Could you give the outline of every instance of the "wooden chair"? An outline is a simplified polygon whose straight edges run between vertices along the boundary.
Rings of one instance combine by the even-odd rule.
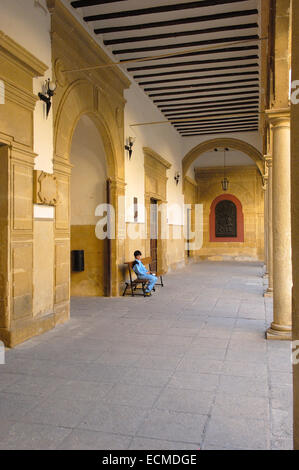
[[[133,261],[124,263],[128,266],[129,276],[129,280],[125,282],[125,288],[123,294],[123,296],[125,296],[128,288],[132,289],[131,290],[131,295],[134,296],[137,289],[137,288],[141,288],[143,293],[144,298],[146,295],[145,291],[148,280],[144,279],[138,279],[136,276],[136,279],[133,279],[133,267],[135,260]],[[164,287],[163,278],[163,274],[161,273],[155,273],[155,274],[159,279],[160,277],[160,283],[157,283],[156,286],[159,285],[163,287]],[[152,259],[148,257],[149,258],[146,258],[142,259],[143,264],[149,266],[149,270],[151,270],[150,263],[151,265]],[[155,291],[155,287],[153,290]]]

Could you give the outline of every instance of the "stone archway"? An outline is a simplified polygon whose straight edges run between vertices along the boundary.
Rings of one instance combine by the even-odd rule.
[[[73,134],[78,122],[83,115],[88,115],[95,125],[101,136],[105,150],[108,173],[110,178],[123,178],[124,174],[124,168],[123,153],[121,149],[119,130],[115,119],[107,101],[98,88],[86,80],[80,79],[73,82],[64,92],[57,109],[54,127],[54,163],[59,163],[62,159],[69,163],[71,145]],[[98,105],[101,100],[101,106]]]
[[[218,138],[216,139],[212,139],[201,143],[188,152],[183,159],[182,163],[183,175],[185,177],[190,166],[200,155],[217,147],[225,147],[240,151],[244,153],[250,157],[256,164],[258,168],[261,175],[264,176],[264,159],[262,155],[255,147],[248,143],[238,139],[232,138]]]
[[[69,314],[70,282],[70,179],[72,166],[70,160],[71,145],[74,132],[81,117],[86,115],[91,119],[101,137],[105,152],[109,192],[109,201],[116,209],[115,232],[117,234],[123,221],[116,216],[119,202],[119,196],[124,196],[124,154],[122,146],[123,138],[123,130],[122,107],[117,108],[118,114],[113,110],[107,97],[95,84],[83,79],[78,79],[67,86],[58,90],[57,95],[58,100],[54,103],[54,172],[57,180],[58,202],[56,207],[55,228],[55,303],[56,309],[63,309],[67,318]],[[110,279],[107,291],[109,295],[118,295],[121,276],[118,266],[122,263],[123,249],[123,240],[119,240],[116,235],[116,239],[109,241],[109,275]]]

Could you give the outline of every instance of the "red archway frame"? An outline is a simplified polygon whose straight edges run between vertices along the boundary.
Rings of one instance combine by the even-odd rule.
[[[210,242],[244,242],[244,218],[242,206],[241,202],[234,196],[230,194],[222,194],[215,199],[212,203],[210,209],[210,217],[209,221],[210,233]],[[237,211],[237,237],[223,237],[219,238],[215,236],[215,210],[216,206],[219,202],[225,200],[231,201],[235,204]]]

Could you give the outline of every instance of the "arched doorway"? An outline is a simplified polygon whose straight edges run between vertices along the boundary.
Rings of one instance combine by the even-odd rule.
[[[107,295],[109,282],[108,276],[109,254],[107,239],[101,240],[96,237],[95,228],[97,221],[95,211],[98,206],[107,202],[107,165],[105,151],[101,136],[91,118],[87,115],[83,115],[79,120],[73,134],[70,155],[70,160],[72,167],[70,189],[70,226],[72,259],[71,268],[71,296],[102,296]],[[84,264],[79,269],[75,262],[75,253],[84,250]]]
[[[210,212],[210,242],[244,242],[244,217],[242,205],[238,198],[230,194],[222,194],[212,201]]]
[[[115,233],[123,231],[124,221],[118,214],[123,213],[119,208],[125,191],[124,174],[123,127],[123,108],[120,95],[116,99],[116,110],[111,100],[111,96],[98,88],[95,84],[83,79],[77,79],[71,83],[65,82],[62,86],[58,87],[55,95],[54,106],[54,172],[57,180],[58,200],[55,212],[55,286],[55,311],[59,311],[67,319],[69,315],[70,284],[71,220],[71,212],[70,189],[72,169],[71,153],[73,138],[77,126],[82,116],[88,117],[92,122],[100,137],[105,150],[107,179],[109,183],[109,201],[115,209]],[[110,243],[110,266],[108,266],[110,282],[108,295],[118,296],[121,290],[122,274],[120,266],[124,259],[124,240],[114,237]]]
[[[196,200],[190,201],[201,205],[203,213],[203,245],[195,254],[201,258],[221,261],[226,259],[241,260],[264,260],[264,196],[262,175],[264,175],[264,160],[261,154],[255,147],[241,140],[228,138],[220,138],[203,142],[191,150],[185,157],[183,161],[183,169],[185,176],[185,201],[188,201],[188,180],[192,179],[197,188]],[[223,193],[222,181],[225,174],[229,181],[229,193]],[[219,223],[216,225],[216,205],[222,201],[229,201],[218,206]]]

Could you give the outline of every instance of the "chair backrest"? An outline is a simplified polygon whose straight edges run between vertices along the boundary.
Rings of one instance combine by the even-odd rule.
[[[132,276],[133,266],[135,262],[135,259],[134,261],[126,262],[125,263],[128,267],[130,279],[131,283],[132,281]],[[151,257],[146,257],[141,260],[144,265],[150,265],[152,261]]]

